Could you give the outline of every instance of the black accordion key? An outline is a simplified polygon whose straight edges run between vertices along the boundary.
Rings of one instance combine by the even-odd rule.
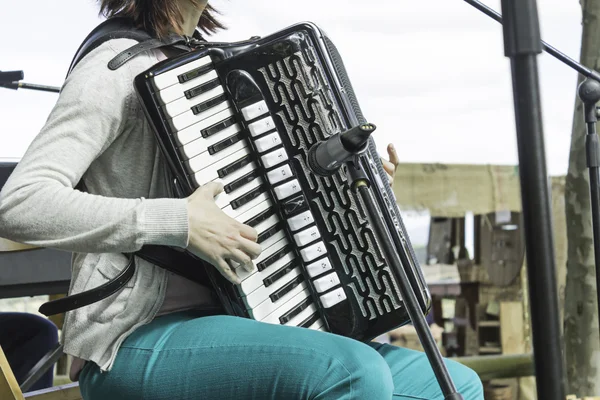
[[[273,208],[269,208],[244,223],[250,227],[254,227],[263,222],[275,214],[275,209]]]
[[[240,132],[225,139],[215,144],[208,147],[208,151],[210,155],[213,155],[221,151],[242,140],[244,136],[244,135]]]
[[[221,103],[226,102],[227,98],[225,94],[221,94],[197,105],[191,108],[192,111],[194,115],[196,115],[208,110],[216,106]]]
[[[182,74],[178,76],[178,79],[180,83],[184,83],[196,78],[208,72],[213,69],[213,67],[211,63],[207,64]]]
[[[248,203],[257,197],[261,194],[266,191],[266,186],[267,185],[263,184],[233,201],[231,203],[232,209],[237,209]]]
[[[300,324],[298,325],[299,327],[308,328],[310,327],[318,321],[320,317],[318,313],[316,313],[306,319]]]
[[[251,182],[253,180],[259,177],[259,171],[255,170],[239,178],[231,183],[224,186],[224,191],[228,194]]]
[[[309,307],[311,303],[311,299],[306,299],[285,314],[280,317],[280,320],[281,324],[285,324],[291,320],[296,316],[302,312],[304,310]]]
[[[212,80],[195,87],[184,92],[184,94],[187,99],[191,99],[208,91],[220,86],[220,82],[218,78]]]
[[[203,138],[207,138],[233,125],[237,122],[236,121],[235,117],[230,117],[222,121],[217,123],[209,127],[202,130],[201,129],[201,134]]]
[[[304,276],[298,276],[286,284],[278,290],[269,296],[272,302],[274,303],[291,291],[296,287],[305,281]],[[309,302],[309,299],[305,300]],[[293,310],[289,311],[292,312]]]
[[[287,264],[263,280],[264,286],[268,287],[277,281],[296,268],[297,268],[297,264],[293,261],[292,261]]]
[[[265,241],[274,235],[278,232],[283,228],[283,223],[278,223],[276,224],[259,235],[257,241],[259,244]]]
[[[221,179],[251,163],[252,159],[251,155],[248,155],[218,170],[218,174]]]
[[[279,250],[258,264],[257,263],[257,268],[259,272],[263,271],[264,270],[277,261],[282,258],[287,254],[292,251],[292,246],[288,244],[288,245]]]

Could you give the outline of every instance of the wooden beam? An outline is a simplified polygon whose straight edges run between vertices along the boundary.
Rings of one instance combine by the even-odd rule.
[[[517,355],[502,355],[482,356],[464,357],[450,358],[474,370],[479,376],[482,381],[487,381],[495,379],[504,379],[534,376],[535,374],[532,354],[521,354]]]
[[[500,302],[500,336],[502,351],[503,354],[522,354],[526,352],[524,318],[523,306],[522,302]]]
[[[82,395],[81,395],[78,383],[73,383],[65,385],[52,387],[52,388],[26,393],[24,398],[27,400],[82,400]]]
[[[0,345],[0,399],[13,400],[23,400],[23,396],[16,379]]]

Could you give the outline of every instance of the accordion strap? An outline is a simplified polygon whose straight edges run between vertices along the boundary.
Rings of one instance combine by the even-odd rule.
[[[157,49],[163,47],[174,47],[186,51],[192,50],[189,46],[190,42],[189,37],[172,34],[161,40],[152,38],[142,42],[140,42],[130,48],[123,51],[111,60],[108,64],[108,68],[114,71],[131,59],[140,54],[149,50]]]
[[[62,313],[86,306],[104,299],[114,294],[121,289],[133,278],[136,267],[135,256],[166,269],[170,269],[187,278],[199,282],[209,282],[207,273],[201,265],[189,265],[191,258],[184,253],[167,247],[151,246],[146,246],[132,254],[126,254],[129,260],[127,265],[120,274],[108,282],[98,287],[80,293],[44,303],[39,310],[43,315],[49,316]],[[161,39],[154,38],[147,32],[135,27],[130,19],[115,17],[107,20],[100,24],[88,35],[79,48],[70,65],[67,78],[75,67],[85,56],[105,42],[114,39],[124,38],[136,40],[138,43],[114,57],[108,64],[109,69],[116,70],[134,57],[146,51],[163,47],[172,47],[184,51],[190,51],[193,45],[199,45],[203,40],[199,32],[195,32],[193,37],[184,36],[173,34]],[[87,191],[83,178],[75,188],[82,191]]]

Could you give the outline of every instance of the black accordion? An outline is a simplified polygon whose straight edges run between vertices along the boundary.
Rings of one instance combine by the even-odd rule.
[[[352,187],[347,164],[328,177],[314,173],[308,162],[309,149],[317,143],[365,122],[338,51],[324,32],[311,23],[301,23],[266,37],[235,43],[206,43],[195,50],[163,61],[138,76],[135,81],[135,88],[174,178],[180,196],[187,196],[200,186],[218,179],[224,183],[224,191],[215,201],[227,215],[256,229],[263,250],[251,273],[237,269],[242,284],[232,285],[211,265],[195,258],[198,268],[204,268],[227,313],[270,323],[317,329],[365,341],[411,321],[399,290],[397,268],[404,268],[423,313],[429,312],[431,299],[372,137],[366,147],[354,160],[354,167],[362,170],[378,209],[372,211]],[[397,252],[402,265],[395,266],[388,263],[384,246]],[[386,231],[386,236],[373,228],[373,214]]]

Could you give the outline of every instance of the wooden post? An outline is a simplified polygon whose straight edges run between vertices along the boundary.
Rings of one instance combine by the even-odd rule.
[[[5,400],[24,400],[24,398],[17,381],[0,345],[0,399]]]

